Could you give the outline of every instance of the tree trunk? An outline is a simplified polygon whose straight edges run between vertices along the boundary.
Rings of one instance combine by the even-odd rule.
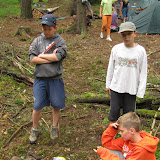
[[[77,0],[77,10],[76,25],[76,31],[78,34],[82,34],[85,33],[83,34],[87,33],[87,29],[86,18],[86,8],[85,4],[82,4],[82,0]]]
[[[31,3],[32,5],[32,0],[21,0],[21,18],[24,19],[29,19],[33,18],[32,12],[32,8]]]
[[[70,16],[76,15],[76,8],[77,4],[76,0],[70,0],[69,6],[68,11],[69,9]]]

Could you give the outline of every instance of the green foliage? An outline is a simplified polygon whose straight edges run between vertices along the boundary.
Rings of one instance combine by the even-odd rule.
[[[80,96],[85,99],[90,98],[96,98],[94,97],[98,98],[96,97],[103,98],[108,98],[108,97],[107,93],[106,95],[102,94],[90,93],[91,92],[87,93]]]
[[[156,112],[155,110],[151,110],[141,109],[137,109],[136,112],[141,116],[149,117],[153,117],[153,119]],[[160,111],[157,116],[160,120]]]
[[[0,8],[0,19],[1,19],[5,16],[15,15],[19,15],[20,13],[20,5],[18,0],[11,0],[3,1],[5,0],[0,0],[0,5],[1,3]]]

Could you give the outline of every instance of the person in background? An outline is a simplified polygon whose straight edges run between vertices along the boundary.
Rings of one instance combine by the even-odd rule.
[[[137,34],[136,30],[136,26],[131,22],[124,22],[126,23],[121,23],[120,27],[119,32],[121,35],[123,42],[114,46],[111,51],[108,67],[106,79],[106,86],[105,91],[111,94],[110,111],[108,116],[108,120],[112,122],[113,122],[117,121],[120,115],[120,110],[122,107],[123,111],[123,115],[124,114],[128,112],[134,112],[136,109],[136,96],[140,98],[143,98],[145,93],[147,80],[147,56],[145,48],[135,42],[135,38]]]
[[[93,13],[93,11],[91,7],[90,0],[87,0],[85,3],[87,7],[91,14],[92,18],[92,20],[95,20]]]
[[[130,0],[122,0],[121,5],[123,18],[123,22],[126,22],[128,19],[128,11],[130,6],[129,1]]]
[[[112,7],[112,17],[111,28],[111,32],[117,32],[119,30],[118,23],[118,16],[116,11],[114,7]]]
[[[106,28],[107,28],[107,36],[106,40],[111,41],[112,41],[111,37],[110,36],[110,28],[112,20],[112,4],[114,4],[116,0],[103,0],[101,1],[100,10],[100,17],[102,17],[102,25],[101,29],[100,38],[104,38],[104,34],[102,33],[104,33]]]
[[[115,2],[114,6],[116,11],[118,15],[118,19],[119,17],[122,21],[122,16],[121,3],[122,0],[119,0]]]
[[[159,139],[155,137],[144,131],[140,131],[140,120],[138,116],[135,112],[129,112],[120,117],[116,123],[112,123],[104,132],[102,136],[102,144],[105,148],[101,147],[97,147],[97,149],[92,149],[98,154],[99,154],[102,160],[152,160],[156,160],[155,152],[156,152]],[[118,132],[122,136],[118,138],[114,138]]]

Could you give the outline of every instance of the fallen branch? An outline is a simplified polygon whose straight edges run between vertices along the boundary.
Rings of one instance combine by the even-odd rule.
[[[3,148],[5,148],[14,138],[19,132],[23,127],[31,125],[33,122],[31,122],[33,121],[29,122],[19,127],[12,135],[7,141],[4,145]]]
[[[35,155],[36,154],[30,153],[29,152],[29,156],[31,156],[35,158],[37,160],[41,160],[43,158]]]
[[[87,117],[90,117],[90,115],[86,115],[78,117],[77,116],[76,120],[79,119],[83,119]]]
[[[28,85],[33,85],[34,79],[31,78],[26,75],[22,74],[15,73],[14,71],[3,71],[3,73],[13,77],[13,79],[14,79],[19,82],[22,82]]]
[[[13,64],[14,66],[19,68],[21,73],[24,74],[25,74],[24,70],[23,70],[22,66],[18,61],[14,59]]]
[[[95,78],[95,80],[103,82],[107,82],[106,81],[98,78]]]
[[[149,57],[149,56],[154,54],[160,52],[160,50],[158,50],[156,51],[151,53],[146,56]]]
[[[44,119],[45,118],[41,118],[48,128],[49,130],[49,125],[47,123]]]
[[[159,124],[155,132],[154,136],[156,136],[159,129],[160,128],[160,124]]]
[[[17,111],[18,112],[13,115],[10,117],[15,118],[20,112],[20,111],[24,109],[25,108],[27,107],[23,104],[23,106]]]
[[[158,115],[159,110],[160,112],[160,106],[159,108],[154,117],[154,118],[151,129],[150,134],[152,135],[154,127],[155,127],[156,119]]]

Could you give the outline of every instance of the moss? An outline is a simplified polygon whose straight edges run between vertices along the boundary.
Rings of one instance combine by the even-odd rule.
[[[147,117],[152,118],[150,117],[154,118],[156,111],[154,110],[138,109],[136,111],[138,115],[142,116],[146,118],[149,118]],[[157,119],[160,119],[160,111],[157,116]]]

